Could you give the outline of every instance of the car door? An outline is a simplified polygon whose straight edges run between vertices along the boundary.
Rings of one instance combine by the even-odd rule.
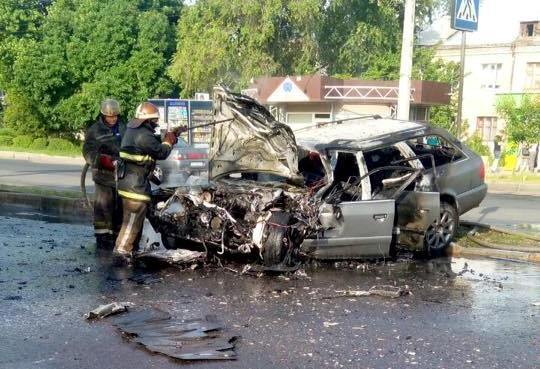
[[[384,257],[389,255],[393,231],[395,208],[395,203],[394,199],[372,200],[362,200],[352,201],[343,201],[336,204],[325,203],[321,208],[320,215],[320,221],[324,229],[314,237],[304,240],[302,248],[316,258],[329,259],[344,259],[370,257]],[[336,179],[358,178],[365,168],[358,170],[365,163],[358,163],[359,153],[351,152],[336,152],[329,155],[333,158],[332,168]],[[350,173],[342,172],[348,168],[355,168]],[[359,191],[364,198],[364,187]],[[365,181],[360,182],[365,186]]]
[[[413,251],[421,251],[424,247],[424,240],[425,234],[429,227],[437,223],[440,215],[440,194],[436,192],[408,191],[404,191],[396,196],[397,212],[397,224],[399,231],[397,241],[400,245],[404,246]]]
[[[385,257],[389,255],[394,221],[395,205],[394,200],[371,200],[367,201],[344,202],[337,205],[325,204],[321,213],[321,221],[329,228],[320,232],[316,237],[305,239],[302,248],[316,258],[327,259],[345,259],[369,257]]]

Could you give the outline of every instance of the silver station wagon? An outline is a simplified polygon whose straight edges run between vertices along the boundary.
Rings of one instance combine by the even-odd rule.
[[[160,234],[166,248],[185,248],[200,247],[217,255],[240,255],[257,260],[267,266],[289,266],[304,258],[333,259],[383,258],[393,256],[398,247],[424,252],[432,256],[440,255],[445,251],[456,231],[460,215],[480,204],[487,192],[482,159],[444,130],[420,123],[367,116],[319,124],[294,131],[288,126],[275,120],[268,110],[249,97],[218,87],[214,89],[214,121],[225,121],[214,126],[209,151],[209,182],[205,186],[158,189],[148,220]]]

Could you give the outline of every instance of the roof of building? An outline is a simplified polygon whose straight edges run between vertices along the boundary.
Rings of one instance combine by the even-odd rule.
[[[478,18],[478,30],[474,32],[468,32],[467,37],[467,46],[473,46],[505,44],[514,42],[520,35],[520,22],[535,21],[540,20],[540,0],[514,0],[510,1],[492,0],[481,0]],[[451,29],[450,24],[450,16],[444,16],[434,21],[427,29],[419,33],[419,40],[417,44],[427,46],[435,45],[442,41],[442,46],[459,46],[461,42],[461,32]]]
[[[397,103],[399,81],[394,81],[347,79],[341,79],[316,74],[314,75],[268,77],[261,77],[254,80],[249,88],[242,92],[265,104],[273,104],[297,102],[341,102],[383,104],[393,104]],[[441,105],[450,103],[450,86],[446,83],[427,81],[411,81],[411,103],[419,105]]]

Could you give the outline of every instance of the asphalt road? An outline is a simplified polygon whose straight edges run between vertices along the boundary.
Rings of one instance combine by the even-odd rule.
[[[68,165],[70,164],[59,164],[41,163],[25,160],[0,159],[0,184],[20,186],[42,186],[46,188],[61,190],[80,190],[80,179],[82,167],[80,164]],[[93,188],[93,182],[88,174],[88,184]]]
[[[236,348],[237,361],[191,363],[190,368],[536,368],[540,360],[540,307],[533,304],[540,301],[540,267],[530,264],[490,260],[442,259],[429,262],[405,260],[385,265],[369,263],[350,269],[336,269],[330,265],[306,270],[308,279],[292,279],[239,275],[222,268],[191,270],[166,269],[160,270],[124,269],[111,267],[108,253],[95,253],[91,226],[58,223],[18,218],[29,214],[2,214],[0,221],[0,369],[52,368],[177,368],[180,363],[163,356],[151,354],[120,335],[107,318],[91,324],[83,319],[83,314],[101,304],[113,301],[131,301],[136,309],[151,306],[164,310],[179,318],[194,318],[214,313],[225,326],[228,334],[241,336]],[[336,297],[339,290],[364,290],[383,284],[408,285],[413,294],[394,299],[379,297]]]

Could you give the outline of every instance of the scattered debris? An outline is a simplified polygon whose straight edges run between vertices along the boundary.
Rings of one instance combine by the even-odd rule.
[[[150,263],[163,263],[172,265],[187,264],[192,264],[198,262],[205,262],[207,255],[205,252],[194,251],[183,249],[170,250],[162,249],[151,251],[142,252],[136,255],[137,260],[140,261]]]
[[[4,300],[11,301],[15,301],[22,300],[22,297],[18,295],[14,295],[12,296],[8,296],[4,297]]]
[[[339,295],[327,296],[321,298],[324,299],[328,299],[342,297],[359,297],[372,296],[374,295],[391,298],[397,298],[406,295],[412,294],[408,285],[403,286],[401,287],[389,285],[377,285],[372,287],[368,290],[339,290],[335,292]]]
[[[129,339],[144,346],[149,351],[182,360],[226,360],[237,359],[234,350],[237,337],[233,336],[229,338],[222,336],[223,327],[213,315],[208,315],[203,319],[182,320],[173,318],[166,312],[152,308],[139,311],[131,311],[126,315],[114,318],[113,324]]]
[[[85,313],[85,318],[89,320],[100,319],[112,315],[122,313],[128,311],[128,306],[133,305],[128,302],[113,302],[113,303],[102,305],[93,310],[86,314]]]

